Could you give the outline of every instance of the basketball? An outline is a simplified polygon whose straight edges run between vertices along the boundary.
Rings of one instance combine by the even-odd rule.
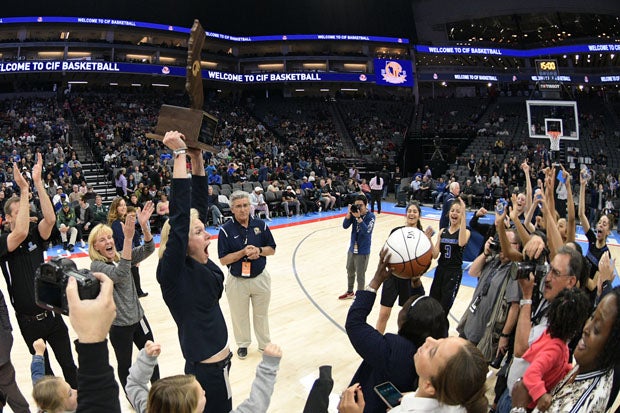
[[[383,248],[390,253],[389,266],[395,276],[406,279],[415,278],[422,276],[427,271],[431,264],[432,260],[432,250],[430,241],[424,232],[414,227],[404,227],[394,231],[388,238]]]

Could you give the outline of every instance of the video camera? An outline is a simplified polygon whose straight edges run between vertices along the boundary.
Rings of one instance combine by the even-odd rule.
[[[100,289],[100,282],[89,270],[83,269],[78,269],[75,263],[71,259],[57,257],[53,259],[49,262],[41,264],[37,270],[35,276],[35,301],[38,306],[46,310],[50,310],[59,314],[69,315],[68,304],[66,294],[66,289],[69,277],[73,277],[77,282],[78,292],[80,299],[93,299],[98,296]]]

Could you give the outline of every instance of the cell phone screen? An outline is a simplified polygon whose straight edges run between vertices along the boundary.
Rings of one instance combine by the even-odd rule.
[[[566,181],[563,176],[563,172],[561,171],[559,171],[557,175],[557,180],[562,183],[565,183]]]
[[[374,387],[375,391],[386,404],[390,408],[392,408],[399,405],[402,395],[398,389],[390,382],[385,382]]]

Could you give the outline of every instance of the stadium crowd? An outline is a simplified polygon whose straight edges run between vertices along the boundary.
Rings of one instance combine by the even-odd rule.
[[[211,96],[205,107],[222,122],[216,154],[188,149],[181,136],[167,136],[163,143],[148,140],[142,134],[154,126],[161,101],[151,97],[91,95],[72,96],[61,104],[35,99],[2,100],[2,147],[0,153],[2,224],[0,257],[21,332],[33,355],[34,400],[43,411],[118,411],[118,387],[107,357],[106,337],[109,333],[118,358],[133,341],[142,350],[134,367],[123,366],[127,395],[137,411],[167,411],[172,388],[187,396],[184,411],[231,411],[229,393],[217,410],[209,410],[208,386],[219,386],[232,353],[209,342],[209,352],[197,351],[188,341],[182,344],[188,375],[157,380],[156,359],[161,349],[148,330],[140,337],[131,337],[137,325],[150,329],[139,304],[135,281],[124,282],[131,266],[153,252],[149,220],[153,214],[161,230],[185,248],[184,273],[191,288],[198,279],[218,304],[223,288],[223,275],[203,253],[209,238],[204,226],[224,224],[216,216],[233,216],[219,231],[247,231],[250,225],[267,233],[267,224],[257,216],[263,191],[267,221],[273,213],[290,215],[347,207],[347,220],[361,222],[384,189],[398,184],[395,195],[442,207],[442,221],[434,245],[450,284],[427,296],[419,290],[419,274],[408,284],[398,334],[385,334],[365,323],[380,286],[392,276],[383,253],[371,283],[344,298],[357,297],[347,318],[347,334],[364,361],[340,401],[341,412],[386,411],[372,389],[383,382],[409,383],[400,390],[416,390],[392,411],[409,411],[429,401],[428,411],[449,411],[449,406],[470,412],[488,411],[484,390],[488,362],[500,368],[492,408],[500,412],[547,411],[603,411],[615,400],[620,383],[617,378],[620,290],[611,288],[615,265],[606,243],[617,219],[618,173],[603,162],[570,169],[554,165],[546,147],[497,137],[492,148],[460,158],[441,178],[428,168],[405,177],[375,145],[395,145],[388,136],[402,127],[393,108],[369,119],[355,104],[348,105],[345,117],[361,153],[375,154],[384,172],[362,177],[355,165],[343,163],[345,145],[326,113],[311,108],[308,113],[267,114],[259,122],[248,107]],[[67,292],[71,323],[77,334],[78,370],[70,356],[67,328],[61,318],[35,307],[31,282],[48,240],[63,243],[67,251],[89,233],[89,249],[102,288],[95,300],[79,300],[76,283],[70,280]],[[71,143],[84,138],[116,190],[116,203],[125,202],[121,244],[115,245],[112,235],[118,207],[107,212],[102,197],[87,183],[81,158]],[[447,337],[447,316],[459,287],[462,250],[472,241],[458,232],[477,232],[480,248],[468,272],[479,279],[471,303],[459,323],[460,338]],[[220,261],[244,277],[265,277],[265,257],[276,252],[273,239],[264,238],[264,244],[220,251]],[[253,393],[236,411],[266,411],[282,351],[276,346],[266,344],[255,382],[265,391]],[[40,376],[52,375],[44,345],[35,341],[32,331],[37,322],[45,325],[47,341],[63,368],[64,380]],[[178,286],[166,284],[165,271],[157,277],[167,295],[166,302],[180,329],[189,327],[176,297]],[[28,411],[13,381],[2,389],[14,411]],[[168,198],[173,187],[200,189],[187,196],[196,213]],[[11,336],[4,299],[0,304],[3,337]],[[577,218],[588,240],[585,252],[576,241]],[[225,328],[217,304],[207,311],[219,328]],[[10,379],[13,367],[5,356],[0,372]],[[494,224],[480,224],[479,217],[496,210]],[[465,206],[477,210],[465,231]],[[327,394],[313,391],[308,403],[321,403]],[[433,322],[422,332],[428,316],[446,323],[442,329]],[[132,243],[138,226],[142,233],[142,246]],[[373,339],[373,349],[358,338],[365,334]],[[218,366],[216,374],[207,372],[201,364]],[[217,203],[206,200],[209,190],[218,195]],[[403,366],[414,366],[415,374],[403,375]],[[376,351],[390,348],[389,361]],[[351,211],[352,202],[360,205],[362,213]],[[178,99],[166,97],[166,103],[184,103]],[[163,267],[172,257],[161,255]],[[84,136],[70,135],[80,129]],[[456,378],[450,371],[464,372]]]

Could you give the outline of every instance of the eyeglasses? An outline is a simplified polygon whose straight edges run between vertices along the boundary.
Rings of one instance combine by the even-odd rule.
[[[563,276],[570,276],[567,274],[561,274],[561,272],[557,269],[554,267],[550,265],[549,268],[549,272],[554,279],[557,279]]]

